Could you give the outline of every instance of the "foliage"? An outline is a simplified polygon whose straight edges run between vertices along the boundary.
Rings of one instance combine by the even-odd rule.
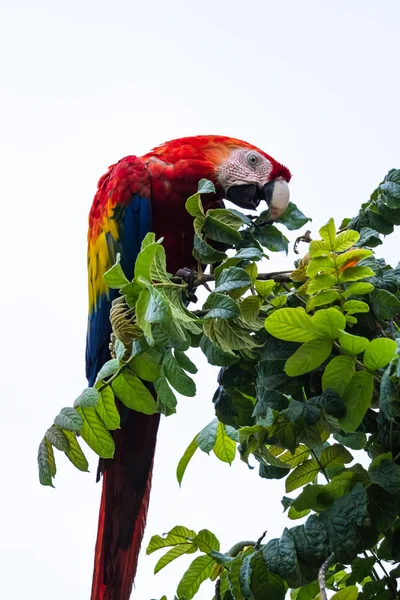
[[[335,600],[397,598],[398,565],[388,572],[386,563],[400,563],[400,391],[400,267],[393,268],[374,255],[373,249],[400,223],[400,170],[391,170],[354,219],[345,219],[338,230],[332,218],[319,230],[320,238],[311,241],[308,254],[298,262],[290,277],[259,274],[259,264],[266,251],[288,250],[288,240],[275,225],[268,223],[268,211],[256,217],[235,210],[219,209],[204,211],[200,194],[213,192],[212,182],[200,181],[199,191],[188,199],[186,207],[194,219],[194,255],[200,264],[193,286],[167,272],[164,248],[151,232],[143,241],[132,282],[127,280],[118,261],[105,275],[106,282],[121,292],[120,305],[133,335],[123,343],[114,330],[113,358],[101,368],[94,386],[83,391],[72,407],[62,409],[40,443],[38,459],[41,484],[52,485],[56,470],[53,446],[64,453],[79,470],[87,471],[87,462],[76,438],[80,436],[100,457],[111,457],[115,448],[111,431],[120,427],[115,397],[129,408],[149,414],[158,411],[168,416],[177,410],[176,393],[194,397],[196,368],[185,352],[191,347],[199,347],[210,363],[221,367],[213,400],[216,418],[200,430],[186,449],[176,469],[179,484],[197,448],[230,464],[238,453],[243,462],[257,464],[260,477],[267,479],[284,479],[287,494],[281,501],[290,521],[304,520],[284,530],[279,539],[240,542],[223,554],[217,537],[207,529],[197,532],[178,525],[165,536],[152,536],[147,553],[169,548],[155,566],[155,573],[184,554],[198,553],[178,584],[176,597],[191,600],[207,577],[217,581],[216,600],[282,600],[290,587],[292,600],[311,600],[319,594],[318,573],[325,560],[333,558],[326,574],[326,587],[336,592]],[[201,265],[213,264],[215,285],[200,311],[186,308],[195,288],[207,280],[202,271]],[[293,231],[309,220],[291,203],[279,223]],[[363,450],[369,463],[368,470],[356,462],[355,452]]]

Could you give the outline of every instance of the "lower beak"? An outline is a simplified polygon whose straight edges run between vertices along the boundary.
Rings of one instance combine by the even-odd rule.
[[[268,205],[270,210],[270,221],[272,222],[278,220],[284,213],[289,203],[290,193],[288,184],[286,180],[279,178],[280,179],[273,180],[264,185],[262,189],[263,191],[264,198]]]
[[[270,222],[277,220],[285,211],[288,205],[290,195],[288,183],[284,179],[278,178],[267,183],[262,188],[254,184],[246,184],[233,186],[228,189],[226,194],[226,198],[241,208],[255,210],[258,206],[261,200],[265,200],[270,210]]]

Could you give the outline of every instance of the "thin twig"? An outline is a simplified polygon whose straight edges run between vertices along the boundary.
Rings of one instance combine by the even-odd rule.
[[[221,600],[220,590],[221,582],[220,578],[218,578],[215,584],[215,600]]]
[[[326,560],[322,565],[319,571],[318,576],[319,587],[320,587],[321,600],[327,600],[326,585],[326,573],[329,568],[333,563],[335,559],[335,555],[333,552]]]
[[[263,532],[263,533],[258,539],[255,545],[255,549],[258,550],[260,547],[261,543],[265,537],[267,533],[267,530]]]
[[[259,273],[256,279],[262,281],[268,280],[272,279],[277,282],[286,282],[288,283],[292,281],[289,276],[292,270],[288,271],[284,271],[267,273]],[[214,274],[202,274],[196,278],[191,286],[193,288],[205,285],[209,282],[215,281],[215,277]]]

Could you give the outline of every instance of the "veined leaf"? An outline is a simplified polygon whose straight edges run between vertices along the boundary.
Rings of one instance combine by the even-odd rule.
[[[304,225],[311,220],[302,213],[293,202],[289,202],[288,206],[283,214],[276,222],[283,224],[290,230],[295,230],[300,228]]]
[[[214,292],[225,292],[244,287],[244,288],[250,286],[252,282],[250,275],[243,269],[236,267],[230,267],[223,270],[221,274],[216,283],[216,288],[215,286]]]
[[[201,200],[201,196],[199,191],[188,198],[185,204],[185,208],[190,215],[194,217],[205,217],[205,215]]]
[[[225,430],[226,426],[222,423],[218,422],[216,438],[213,450],[216,456],[222,461],[231,464],[235,457],[236,451],[236,444],[227,434]]]
[[[96,383],[105,379],[106,379],[111,376],[117,372],[120,366],[120,364],[119,360],[115,358],[116,359],[111,359],[104,364],[98,373],[96,379]]]
[[[397,342],[389,338],[379,338],[371,341],[365,351],[363,359],[364,365],[369,369],[374,371],[384,367],[396,356]]]
[[[310,242],[309,250],[309,254],[310,258],[313,258],[326,255],[330,253],[331,249],[331,248],[330,244],[324,241],[320,240],[314,240]]]
[[[350,284],[348,288],[343,292],[343,297],[347,297],[351,295],[364,295],[373,291],[374,290],[374,286],[370,283],[364,282],[357,282],[359,283],[354,283]]]
[[[354,246],[354,244],[358,242],[360,236],[359,232],[351,230],[347,230],[338,234],[334,242],[334,246],[333,250],[337,252],[343,252]]]
[[[241,235],[237,229],[229,225],[225,222],[207,213],[203,227],[203,230],[207,237],[218,242],[224,243],[232,245],[239,243],[242,239]]]
[[[195,383],[191,377],[189,377],[172,354],[171,350],[168,350],[164,355],[162,366],[164,373],[172,387],[181,394],[192,397],[196,395],[196,387]]]
[[[115,447],[113,439],[103,422],[98,415],[94,407],[80,407],[77,409],[84,421],[83,427],[81,431],[81,436],[93,451],[103,458],[113,458]]]
[[[187,600],[191,600],[197,592],[202,582],[206,580],[210,575],[215,561],[207,555],[203,555],[194,559],[194,560],[184,574],[178,585],[177,592],[178,596],[184,596]]]
[[[337,356],[332,359],[326,367],[322,379],[322,384],[323,390],[333,389],[336,392],[341,396],[343,396],[345,390],[350,381],[355,373],[355,363],[354,359],[346,356]]]
[[[65,452],[66,455],[73,465],[79,470],[84,472],[88,472],[88,462],[77,440],[75,433],[71,431],[64,431],[65,434],[69,442],[69,450]]]
[[[56,417],[54,421],[55,425],[64,430],[75,431],[80,431],[83,425],[83,421],[81,416],[74,408],[64,407]]]
[[[118,398],[130,409],[150,415],[157,412],[157,407],[154,399],[148,388],[142,383],[138,377],[128,370],[126,368],[112,383],[113,390]]]
[[[374,271],[370,267],[366,266],[357,266],[353,267],[349,267],[344,270],[340,273],[340,282],[348,282],[355,281],[366,278],[375,276]]]
[[[92,387],[84,389],[80,396],[75,400],[74,404],[74,408],[81,407],[92,407],[97,405],[99,397],[99,394],[98,390]]]
[[[155,383],[155,387],[157,395],[160,401],[167,406],[171,410],[175,409],[177,402],[175,395],[171,389],[169,385],[166,377],[160,377]]]
[[[196,437],[196,443],[200,449],[208,454],[213,449],[216,442],[218,425],[219,421],[216,417],[215,419],[205,426]]]
[[[322,309],[316,312],[312,317],[312,323],[314,330],[318,331],[321,337],[332,339],[337,339],[341,330],[345,329],[346,322],[343,314],[338,310],[332,307],[326,309]]]
[[[331,468],[343,466],[345,464],[352,462],[353,457],[349,451],[344,447],[340,444],[335,444],[324,449],[319,459],[321,465],[325,468]]]
[[[133,358],[129,360],[129,366],[130,370],[143,380],[147,381],[152,382],[156,381],[160,376],[160,366],[156,360],[146,352],[142,352]]]
[[[182,480],[188,464],[193,456],[198,447],[197,440],[197,434],[185,451],[178,464],[176,474],[179,485],[181,485]]]
[[[334,594],[331,598],[331,600],[356,600],[358,596],[359,592],[357,587],[358,586],[354,585],[352,586],[348,586],[340,590]]]
[[[42,485],[54,487],[52,480],[56,473],[54,455],[52,447],[49,441],[44,437],[39,446],[38,455],[39,479]]]
[[[190,554],[196,552],[197,550],[196,546],[189,542],[188,543],[175,546],[171,548],[159,559],[155,566],[154,570],[154,574],[158,573],[161,569],[168,565],[169,563],[178,558],[184,554]]]
[[[346,315],[351,315],[359,313],[364,313],[369,312],[369,305],[366,303],[362,301],[354,300],[349,300],[345,302],[343,306],[343,310],[348,314]]]
[[[197,367],[183,351],[175,350],[174,353],[176,359],[181,367],[188,372],[192,374],[196,374],[198,371]]]
[[[335,275],[329,274],[322,274],[318,275],[310,281],[306,292],[310,295],[316,294],[314,293],[331,288],[337,284],[337,279]]]
[[[215,292],[209,295],[203,309],[209,309],[209,312],[205,315],[204,319],[213,318],[225,318],[223,319],[235,318],[240,315],[240,311],[239,306],[236,301],[231,298],[225,294],[221,293]]]
[[[327,224],[320,228],[319,233],[322,239],[329,245],[330,249],[330,250],[334,250],[334,244],[336,236],[336,229],[335,224],[333,218],[330,218]]]
[[[267,280],[263,281],[255,279],[254,284],[257,294],[264,298],[265,298],[270,295],[273,289],[276,285],[276,282],[273,280]]]
[[[106,386],[100,393],[100,397],[96,409],[97,412],[104,423],[108,430],[114,430],[120,428],[120,415],[115,403],[115,399],[113,391],[110,386]]]
[[[321,291],[317,293],[308,300],[306,308],[308,313],[312,310],[317,307],[329,304],[336,301],[340,299],[340,295],[338,291],[334,290],[324,290],[326,291]]]
[[[335,269],[335,262],[331,256],[327,255],[328,256],[323,256],[310,259],[307,268],[307,275],[310,277],[315,277],[318,273],[322,272],[322,273],[331,271]]]
[[[199,531],[199,532],[196,536],[192,538],[192,542],[203,552],[208,553],[212,550],[219,551],[220,549],[220,543],[216,536],[210,531],[206,529],[204,529]]]
[[[373,254],[372,251],[364,248],[356,248],[358,249],[349,250],[340,255],[336,257],[336,267],[340,269],[349,264],[350,263],[355,264]]]
[[[196,536],[196,532],[187,528],[183,526],[175,526],[169,531],[167,535],[162,536],[156,535],[152,536],[148,545],[146,549],[147,556],[157,550],[171,546],[175,546],[188,543],[188,539]]]
[[[315,479],[321,469],[319,464],[317,460],[313,459],[309,459],[297,467],[290,473],[286,479],[285,486],[286,492],[290,492],[309,483]]]
[[[367,338],[350,334],[345,331],[340,331],[339,336],[339,342],[342,349],[348,354],[355,356],[361,353],[366,349],[370,342]]]
[[[124,273],[120,264],[120,260],[121,256],[118,252],[116,258],[116,262],[103,276],[103,280],[110,288],[115,289],[119,289],[125,285],[130,283]]]
[[[340,427],[346,432],[354,432],[360,424],[364,416],[372,401],[373,385],[373,375],[364,371],[357,371],[354,375],[346,387],[343,395],[343,399],[347,410],[345,418],[339,419]]]
[[[225,351],[212,341],[210,339],[207,335],[203,335],[200,342],[200,347],[202,351],[205,355],[209,363],[216,366],[227,366],[235,363],[240,359],[237,355],[232,352],[227,352]]]
[[[285,362],[285,371],[289,376],[294,377],[304,374],[317,368],[327,359],[331,352],[333,343],[331,339],[319,339],[303,343],[289,359]]]
[[[55,447],[61,451],[69,451],[69,443],[67,438],[64,432],[60,428],[53,424],[45,433],[45,438],[49,441],[51,445]]]
[[[269,333],[282,340],[297,342],[306,342],[324,337],[317,331],[313,325],[312,318],[307,314],[303,308],[283,308],[268,316],[265,322],[265,327]]]

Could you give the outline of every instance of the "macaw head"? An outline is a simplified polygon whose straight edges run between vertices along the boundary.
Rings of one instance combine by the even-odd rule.
[[[246,142],[233,138],[222,136],[196,136],[171,141],[155,149],[147,156],[172,163],[175,176],[181,171],[185,176],[211,179],[215,184],[218,197],[232,202],[241,208],[256,209],[261,201],[265,200],[269,207],[271,221],[277,220],[287,208],[290,194],[288,184],[291,178],[291,173],[286,167],[261,150]]]

